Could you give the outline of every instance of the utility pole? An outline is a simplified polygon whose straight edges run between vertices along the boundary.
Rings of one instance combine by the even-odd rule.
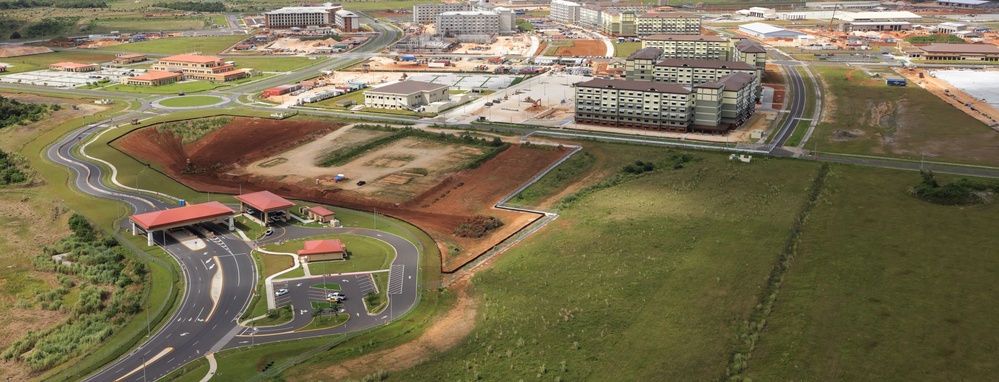
[[[142,357],[142,362],[143,380],[144,382],[147,381],[146,372],[146,362],[144,357]]]

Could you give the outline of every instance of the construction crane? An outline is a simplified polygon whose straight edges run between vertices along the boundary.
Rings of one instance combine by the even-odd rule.
[[[833,30],[833,24],[835,20],[836,11],[838,10],[839,5],[834,5],[834,10],[830,20],[829,24],[827,28],[831,33]]]

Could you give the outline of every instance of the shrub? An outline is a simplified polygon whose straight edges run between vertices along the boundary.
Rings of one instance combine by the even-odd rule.
[[[986,201],[989,195],[999,191],[999,182],[990,183],[962,178],[954,182],[944,185],[940,185],[931,170],[921,171],[922,181],[911,190],[911,193],[918,198],[931,203],[943,205],[968,205],[982,203]]]

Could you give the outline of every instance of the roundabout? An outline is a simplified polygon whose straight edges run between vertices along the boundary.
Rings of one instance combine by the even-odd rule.
[[[231,102],[231,99],[222,96],[210,95],[192,95],[190,96],[178,96],[160,99],[153,102],[154,107],[169,109],[181,109],[200,108],[220,106]]]

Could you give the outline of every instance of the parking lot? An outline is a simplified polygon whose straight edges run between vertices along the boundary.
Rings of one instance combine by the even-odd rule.
[[[248,335],[252,332],[256,335],[264,335],[288,332],[301,328],[309,324],[313,318],[313,302],[323,303],[329,301],[330,294],[337,293],[344,296],[337,314],[347,314],[354,317],[367,313],[363,300],[364,295],[376,289],[370,274],[365,274],[314,276],[308,279],[286,280],[278,280],[274,281],[275,301],[276,308],[291,305],[294,313],[294,318],[291,322],[280,325],[261,327],[246,327],[241,331],[240,335]],[[331,314],[325,310],[322,314]]]
[[[146,69],[112,68],[102,68],[101,70],[90,72],[81,72],[77,73],[71,72],[53,71],[48,69],[29,72],[11,74],[0,77],[0,83],[16,83],[66,88],[73,88],[87,85],[87,83],[97,82],[103,80],[109,80],[113,83],[117,83],[127,76],[145,73]]]

